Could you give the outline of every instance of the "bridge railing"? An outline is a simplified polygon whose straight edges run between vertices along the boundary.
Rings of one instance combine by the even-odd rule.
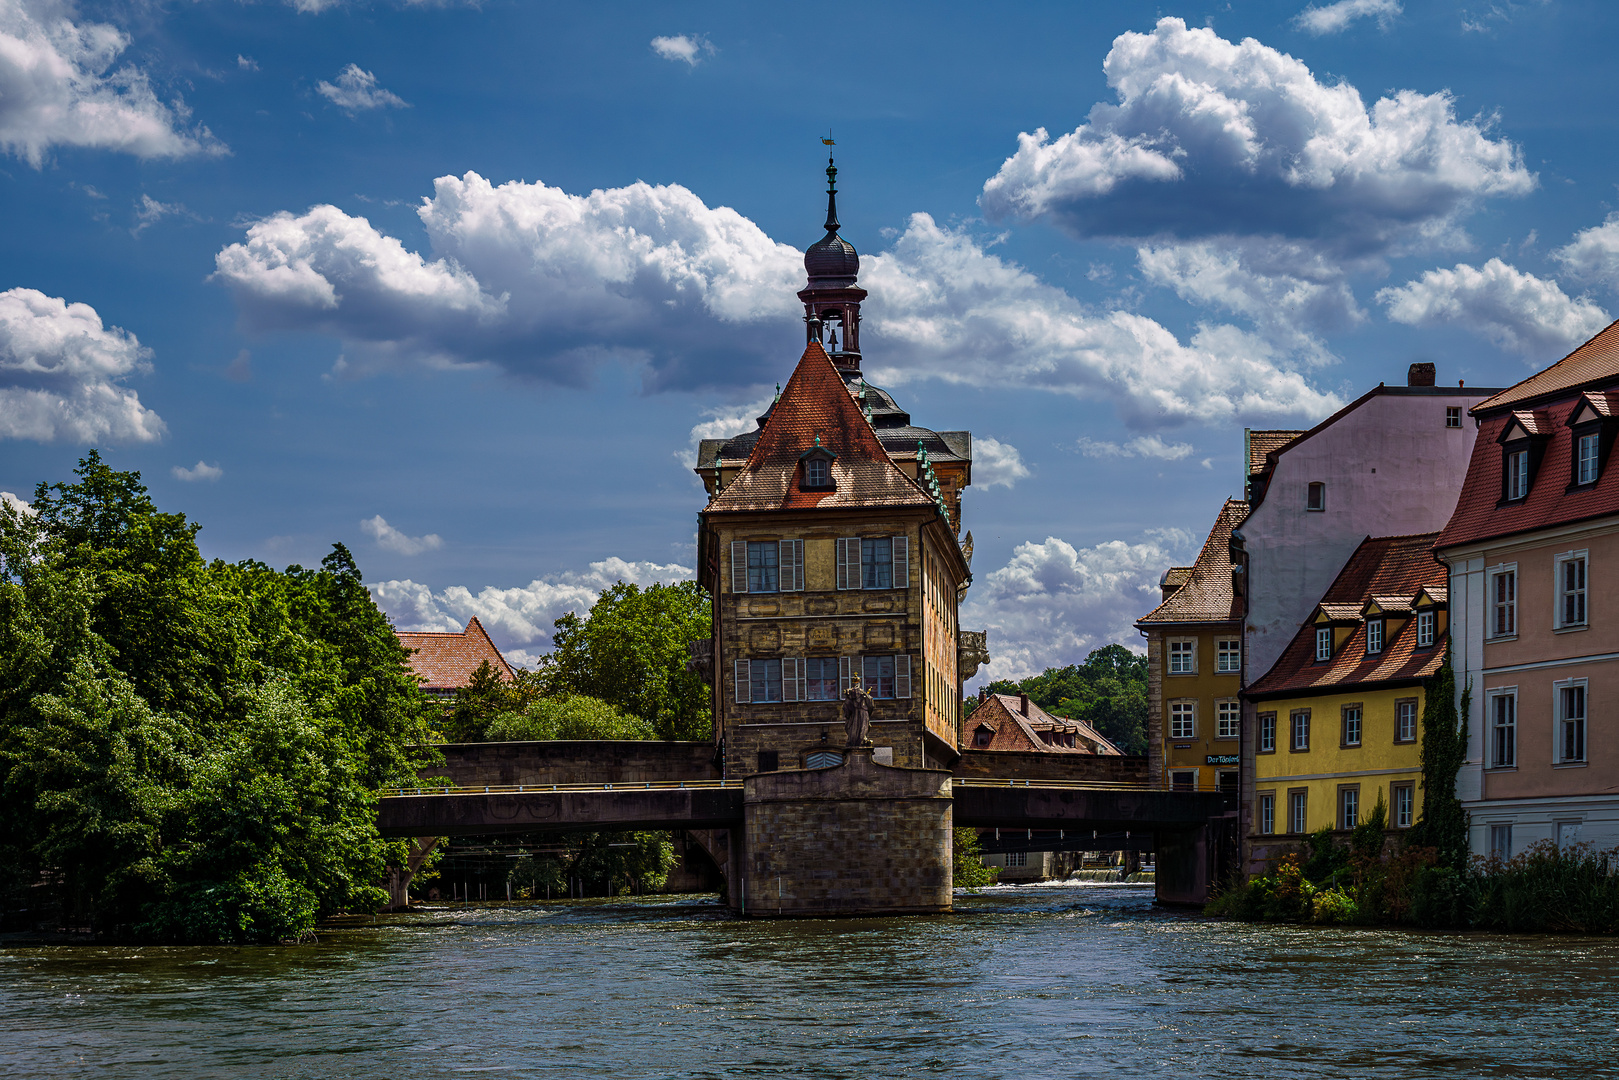
[[[1144,782],[1114,782],[1083,780],[1034,779],[1010,778],[957,778],[952,779],[952,787],[1035,788],[1113,791],[1128,790],[1168,790],[1176,792],[1235,793],[1227,789],[1221,789],[1212,783],[1193,786],[1182,786],[1166,789]]]
[[[691,780],[584,784],[548,784],[459,786],[427,785],[412,787],[384,788],[378,794],[383,798],[486,794],[663,790],[741,789],[744,784],[739,780]]]

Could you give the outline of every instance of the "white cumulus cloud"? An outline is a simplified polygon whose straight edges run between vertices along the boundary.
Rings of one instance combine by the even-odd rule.
[[[1346,81],[1321,82],[1303,62],[1251,38],[1235,43],[1167,16],[1148,34],[1129,32],[1117,37],[1102,66],[1118,102],[1094,104],[1085,123],[1053,140],[1045,129],[1020,135],[1018,150],[985,185],[981,204],[993,217],[1048,220],[1079,236],[1124,237],[1250,235],[1302,238],[1342,254],[1359,255],[1442,235],[1481,196],[1525,194],[1536,184],[1516,145],[1490,135],[1480,122],[1458,120],[1450,94],[1399,90],[1367,106],[1357,89]]]
[[[1186,458],[1194,452],[1194,448],[1188,443],[1167,443],[1156,435],[1132,438],[1123,444],[1097,440],[1082,436],[1077,441],[1077,446],[1083,455],[1094,458],[1127,457],[1152,458],[1171,461]]]
[[[223,476],[224,470],[216,464],[211,465],[199,460],[196,465],[190,468],[175,466],[171,468],[172,475],[177,479],[187,482],[207,481],[211,482],[216,481]]]
[[[972,478],[974,487],[988,489],[996,486],[1013,487],[1017,481],[1028,477],[1030,473],[1016,447],[987,436],[975,436],[973,440]]]
[[[1019,544],[1006,565],[976,579],[960,614],[960,626],[970,630],[988,630],[992,661],[978,679],[1022,678],[1051,667],[1081,662],[1090,651],[1115,641],[1138,651],[1143,647],[1133,622],[1152,608],[1160,597],[1158,581],[1168,566],[1185,564],[1192,555],[1193,536],[1185,530],[1166,530],[1147,534],[1135,543],[1113,540],[1082,549],[1056,537]]]
[[[0,0],[0,148],[40,168],[52,146],[82,147],[126,152],[142,158],[180,157],[202,153],[221,154],[227,151],[204,127],[185,128],[188,113],[183,105],[160,102],[145,72],[131,65],[112,70],[116,60],[130,45],[130,37],[109,24],[72,21],[69,7],[46,0]]]
[[[150,370],[149,353],[132,334],[117,327],[106,327],[93,307],[48,296],[34,289],[14,288],[0,293],[0,438],[88,443],[97,441],[138,442],[159,440],[167,429],[161,417],[140,403],[137,392],[120,384],[127,376]]]
[[[475,615],[509,659],[528,664],[549,648],[554,621],[570,611],[586,615],[601,591],[620,581],[645,586],[660,582],[667,584],[691,579],[695,572],[687,566],[611,558],[591,563],[585,571],[571,571],[531,581],[527,586],[505,588],[486,586],[475,593],[464,586],[452,586],[439,591],[408,579],[372,583],[368,586],[378,605],[401,630],[458,631]]]
[[[1505,349],[1520,354],[1536,366],[1552,363],[1610,323],[1609,314],[1586,297],[1570,298],[1557,283],[1522,271],[1494,257],[1479,268],[1460,263],[1452,269],[1436,268],[1401,286],[1384,288],[1376,298],[1387,307],[1390,320],[1416,326],[1457,325],[1479,334]]]
[[[350,63],[337,75],[335,84],[323,80],[317,83],[316,89],[323,96],[352,115],[360,111],[387,107],[408,108],[409,104],[392,92],[378,86],[376,76],[371,72],[363,70],[356,64]]]
[[[1601,225],[1590,227],[1576,234],[1570,243],[1556,250],[1553,255],[1563,266],[1566,273],[1575,280],[1605,283],[1611,287],[1619,286],[1619,213],[1609,214]]]
[[[653,37],[650,44],[653,51],[659,56],[667,60],[684,63],[694,67],[699,63],[705,54],[712,55],[717,51],[704,35],[683,35]]]
[[[244,240],[217,253],[215,278],[231,287],[251,328],[325,331],[343,340],[350,373],[401,364],[494,364],[513,374],[578,385],[603,361],[639,366],[648,390],[767,385],[780,377],[802,342],[796,293],[803,283],[802,252],[774,240],[732,208],[710,208],[684,187],[637,184],[575,196],[539,183],[493,184],[470,173],[441,179],[419,210],[434,256],[411,252],[365,220],[327,205],[253,222]],[[1292,369],[1286,352],[1231,326],[1204,326],[1185,344],[1159,323],[1125,311],[1097,312],[1018,266],[991,254],[967,232],[940,227],[927,214],[915,214],[887,251],[863,259],[862,284],[872,291],[864,313],[865,351],[876,383],[931,377],[978,386],[1025,386],[1109,401],[1134,425],[1326,415],[1340,403]]]
[[[1381,30],[1389,30],[1394,18],[1404,11],[1399,0],[1339,0],[1321,7],[1311,5],[1297,15],[1294,20],[1295,25],[1316,36],[1338,33],[1346,29],[1355,21],[1362,18],[1375,18]]]
[[[425,551],[436,550],[442,546],[442,539],[435,533],[412,538],[391,525],[380,515],[360,521],[361,529],[372,537],[381,548],[406,556],[416,555]]]
[[[31,517],[37,516],[37,512],[32,508],[31,503],[8,491],[0,491],[0,503],[20,514]]]

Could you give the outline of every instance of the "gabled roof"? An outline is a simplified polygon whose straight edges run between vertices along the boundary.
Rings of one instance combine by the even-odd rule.
[[[487,660],[499,678],[509,681],[514,679],[514,672],[490,639],[478,619],[473,616],[464,631],[458,633],[395,631],[402,644],[413,651],[409,663],[425,690],[432,692],[448,692],[467,686],[479,665]]]
[[[1472,410],[1473,415],[1482,416],[1498,408],[1517,405],[1545,397],[1552,397],[1606,381],[1619,380],[1619,322],[1615,322],[1550,367],[1483,401]]]
[[[704,514],[785,509],[915,506],[921,508],[935,505],[933,498],[895,465],[820,344],[812,341],[807,348],[759,434],[741,471],[708,505]],[[831,466],[834,491],[801,491],[799,456],[816,445],[816,440],[837,455]]]
[[[1431,647],[1416,648],[1416,619],[1408,620],[1377,654],[1367,655],[1362,607],[1372,597],[1402,597],[1407,607],[1421,589],[1431,591],[1447,580],[1447,569],[1432,558],[1433,534],[1365,539],[1343,567],[1317,607],[1332,614],[1334,620],[1356,624],[1351,636],[1328,661],[1315,661],[1315,624],[1304,623],[1269,672],[1243,691],[1251,699],[1343,690],[1362,685],[1410,683],[1433,676],[1442,662],[1447,636],[1439,634]]]
[[[1537,411],[1546,415],[1548,436],[1544,442],[1544,452],[1525,498],[1503,503],[1503,454],[1509,449],[1497,443],[1507,424],[1515,422],[1518,412],[1500,412],[1482,419],[1456,509],[1438,539],[1436,547],[1443,549],[1619,513],[1619,455],[1610,452],[1594,485],[1570,489],[1574,433],[1566,424],[1584,398],[1570,390],[1562,401],[1546,403]]]
[[[1249,474],[1259,473],[1264,470],[1267,464],[1267,455],[1273,451],[1278,450],[1304,433],[1304,430],[1263,429],[1247,431],[1248,469]]]
[[[1184,583],[1159,605],[1138,621],[1137,626],[1231,621],[1241,617],[1240,603],[1233,590],[1230,550],[1231,533],[1246,519],[1249,504],[1232,498],[1224,503],[1196,561],[1187,574]],[[1166,574],[1165,584],[1172,581]]]
[[[987,694],[963,726],[973,728],[986,725],[1000,737],[996,740],[1003,744],[1014,743],[1021,748],[1026,743],[1035,751],[1065,754],[1085,754],[1105,756],[1123,756],[1121,750],[1084,721],[1052,715],[1030,700],[1025,714],[1021,695]],[[1041,731],[1076,735],[1076,746],[1070,747],[1046,743],[1040,736]],[[1022,737],[1008,740],[1001,729],[1011,725]],[[993,745],[989,749],[1006,748]]]

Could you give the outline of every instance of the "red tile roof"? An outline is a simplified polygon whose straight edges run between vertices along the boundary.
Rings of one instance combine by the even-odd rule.
[[[513,671],[486,633],[477,618],[473,616],[462,633],[395,631],[401,643],[413,651],[409,662],[422,684],[424,691],[444,693],[468,686],[476,669],[487,660],[498,677],[508,681],[515,678]]]
[[[1619,512],[1619,469],[1605,465],[1596,484],[1571,491],[1573,432],[1566,423],[1584,398],[1571,390],[1563,401],[1543,405],[1537,412],[1545,416],[1546,447],[1526,498],[1501,505],[1504,449],[1497,441],[1505,427],[1524,414],[1505,410],[1481,421],[1468,471],[1454,514],[1439,536],[1436,546],[1441,549],[1565,524]]]
[[[894,464],[819,342],[809,344],[758,437],[743,469],[709,504],[704,513],[785,509],[936,505],[932,497]],[[805,491],[800,488],[800,457],[818,445],[836,454],[831,467],[835,491]]]
[[[968,730],[988,725],[994,732],[990,746],[977,748],[993,751],[1030,751],[1101,756],[1122,756],[1122,751],[1088,724],[1081,720],[1054,716],[1030,701],[1025,714],[1021,695],[987,694],[963,725]],[[1045,742],[1040,732],[1050,732],[1055,737],[1074,735],[1076,745],[1072,747]]]
[[[1432,647],[1416,648],[1416,618],[1410,618],[1376,655],[1365,652],[1365,625],[1359,613],[1372,596],[1415,597],[1419,590],[1433,591],[1447,581],[1447,569],[1432,557],[1434,533],[1409,536],[1366,538],[1356,550],[1322,598],[1320,607],[1328,609],[1334,619],[1357,624],[1348,641],[1327,661],[1315,661],[1315,614],[1302,626],[1269,672],[1243,691],[1245,698],[1259,699],[1343,690],[1357,686],[1409,683],[1430,677],[1439,669],[1445,651],[1446,635],[1438,635]]]
[[[1224,503],[1198,557],[1182,585],[1152,611],[1138,621],[1137,626],[1231,621],[1242,617],[1240,600],[1234,595],[1230,554],[1230,535],[1247,517],[1248,503],[1232,499]],[[1167,585],[1173,578],[1166,578]]]
[[[1615,322],[1556,363],[1512,387],[1506,389],[1482,402],[1472,410],[1474,415],[1481,415],[1495,409],[1583,388],[1590,385],[1619,378],[1619,322]]]
[[[1250,474],[1262,472],[1267,464],[1267,456],[1272,452],[1280,449],[1305,432],[1301,430],[1260,429],[1247,431],[1248,470]]]

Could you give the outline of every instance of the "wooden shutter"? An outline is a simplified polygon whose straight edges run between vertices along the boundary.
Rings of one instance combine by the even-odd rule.
[[[804,590],[803,539],[779,541],[779,589],[784,592]]]
[[[805,692],[805,661],[801,658],[784,658],[782,662],[783,678],[783,701],[790,702],[804,701]]]
[[[894,658],[895,680],[895,698],[908,699],[912,696],[911,689],[911,658],[909,654],[896,654]]]
[[[861,559],[860,538],[837,538],[836,545],[836,588],[840,590],[857,589],[861,588]]]
[[[909,584],[908,563],[908,535],[897,535],[892,538],[892,580],[894,588],[908,588]]]
[[[839,690],[840,696],[850,689],[854,658],[845,656],[839,658]]]
[[[731,589],[732,593],[744,593],[748,591],[747,543],[743,541],[735,541],[731,545],[732,582]]]
[[[751,702],[750,679],[750,666],[747,660],[738,659],[734,663],[735,687],[735,702],[740,703],[747,703]]]

